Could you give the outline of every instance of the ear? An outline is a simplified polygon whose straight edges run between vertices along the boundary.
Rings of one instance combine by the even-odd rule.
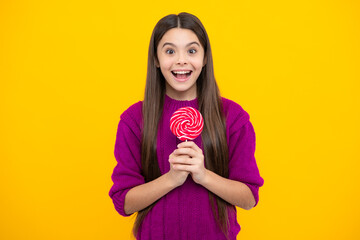
[[[159,63],[156,57],[155,56],[154,63],[155,61],[155,65],[158,69],[160,67],[159,64]]]
[[[207,61],[207,59],[205,55],[203,62],[203,67],[206,65]]]

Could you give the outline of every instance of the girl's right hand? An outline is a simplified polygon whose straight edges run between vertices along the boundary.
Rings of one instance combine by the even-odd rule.
[[[176,155],[174,152],[169,155],[170,169],[170,170],[168,173],[170,180],[176,187],[181,186],[186,180],[190,172],[181,170],[178,170],[174,169],[174,165],[171,161],[172,159],[181,158],[188,158],[188,156],[186,155]]]

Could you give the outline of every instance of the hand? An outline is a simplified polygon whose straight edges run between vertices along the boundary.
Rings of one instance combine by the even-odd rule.
[[[176,157],[169,160],[175,170],[182,171],[186,171],[190,173],[194,181],[195,182],[202,185],[207,177],[207,170],[204,165],[204,156],[202,150],[192,141],[186,141],[188,142],[183,142],[179,144],[177,149],[173,152],[174,156],[182,156],[180,157]]]
[[[176,169],[175,164],[171,163],[174,162],[181,161],[181,159],[183,159],[187,157],[187,156],[180,155],[175,153],[176,150],[174,150],[169,156],[170,167],[170,171],[167,173],[169,176],[170,180],[175,186],[176,187],[181,186],[186,180],[189,174],[189,172]]]

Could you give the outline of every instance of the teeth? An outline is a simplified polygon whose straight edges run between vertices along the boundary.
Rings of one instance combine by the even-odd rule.
[[[190,71],[172,71],[176,74],[185,74],[190,73]]]

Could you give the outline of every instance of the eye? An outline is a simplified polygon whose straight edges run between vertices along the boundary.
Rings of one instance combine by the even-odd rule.
[[[172,54],[174,51],[172,49],[168,49],[167,51],[166,49],[166,53]],[[170,50],[171,52],[172,53],[169,52]]]
[[[190,49],[189,52],[193,54],[197,52],[198,51],[194,49]]]

